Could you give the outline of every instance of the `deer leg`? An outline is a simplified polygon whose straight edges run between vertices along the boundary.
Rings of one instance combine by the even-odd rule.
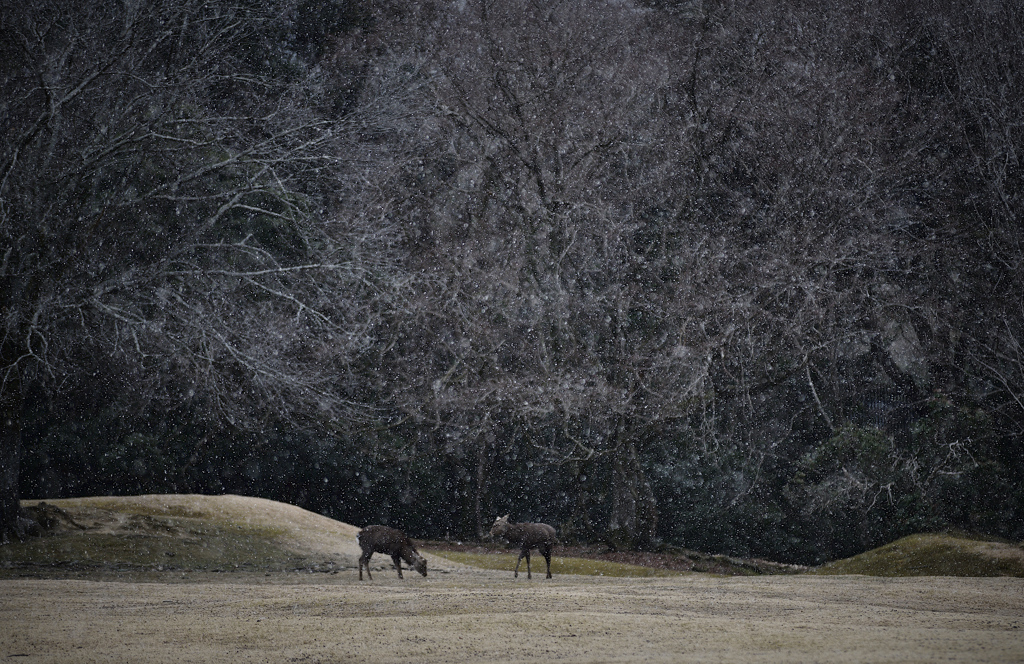
[[[521,551],[519,556],[517,562],[514,573],[514,578],[518,578],[518,570],[524,555],[528,555],[526,551]]]
[[[552,578],[550,569],[551,559],[551,546],[544,546],[540,551],[544,557],[546,562],[547,570],[546,578]]]
[[[362,571],[364,564],[366,567],[367,575],[371,581],[372,580],[372,576],[370,572],[369,565],[369,561],[372,556],[372,552],[368,553],[370,554],[364,553],[359,559],[359,579],[362,580]]]
[[[530,552],[528,548],[525,553],[527,565],[528,575],[528,579],[532,579],[532,577],[530,567]]]
[[[400,556],[396,554],[392,556],[393,563],[398,572],[398,578],[403,579]]]

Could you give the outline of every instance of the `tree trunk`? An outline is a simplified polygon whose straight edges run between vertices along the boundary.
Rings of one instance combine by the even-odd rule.
[[[637,456],[636,446],[634,440],[621,440],[613,458],[612,491],[613,501],[607,536],[607,544],[612,548],[644,549],[651,545],[655,537],[657,521],[657,506],[653,491],[643,472]]]
[[[476,486],[474,506],[475,514],[475,525],[477,540],[482,540],[484,534],[485,518],[483,514],[484,493],[486,480],[486,468],[488,457],[489,443],[485,437],[481,439],[478,446],[475,482]]]
[[[19,476],[21,445],[21,425],[22,395],[17,369],[13,368],[4,376],[0,375],[0,544],[5,544],[14,540],[22,541],[27,533],[26,526],[31,523],[23,519],[20,507]],[[7,361],[9,353],[3,353],[2,367],[11,367],[11,363]]]

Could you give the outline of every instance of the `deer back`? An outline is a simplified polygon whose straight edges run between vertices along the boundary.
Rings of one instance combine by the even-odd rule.
[[[517,523],[513,524],[509,524],[505,537],[510,543],[517,544],[526,547],[535,547],[542,544],[553,544],[557,543],[557,539],[555,530],[551,525],[540,523]]]

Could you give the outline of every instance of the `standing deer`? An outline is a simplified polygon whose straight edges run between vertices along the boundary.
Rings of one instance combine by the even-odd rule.
[[[527,564],[528,579],[532,579],[530,567],[530,549],[537,548],[548,564],[546,578],[552,578],[550,567],[552,547],[558,543],[555,529],[549,525],[541,523],[509,523],[509,515],[497,518],[491,529],[489,535],[500,537],[508,541],[512,545],[517,545],[521,547],[514,574],[514,578],[518,578],[518,571],[521,561],[525,556]]]
[[[372,580],[369,563],[373,553],[383,553],[391,556],[399,578],[403,579],[401,564],[401,559],[422,575],[427,577],[427,562],[416,549],[411,539],[407,537],[403,531],[381,525],[368,525],[357,534],[357,541],[362,551],[359,561],[359,579],[362,580],[362,571],[365,564],[368,578]]]

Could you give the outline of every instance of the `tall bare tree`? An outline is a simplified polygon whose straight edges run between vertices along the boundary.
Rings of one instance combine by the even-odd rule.
[[[354,127],[332,113],[330,85],[288,51],[287,22],[294,9],[289,3],[180,2],[136,3],[59,3],[42,0],[4,8],[0,70],[5,91],[0,167],[0,306],[2,317],[0,476],[0,540],[24,536],[25,521],[19,520],[17,480],[23,395],[29,383],[45,383],[52,391],[83,381],[108,380],[139,407],[188,404],[227,426],[240,427],[277,419],[342,423],[367,414],[358,361],[373,344],[373,331],[393,281],[386,262],[387,230],[366,226],[379,220],[340,214],[323,184],[339,177]]]
[[[679,182],[670,127],[659,120],[660,91],[668,79],[668,66],[644,39],[646,15],[630,7],[571,2],[549,7],[519,2],[472,2],[434,19],[431,30],[447,37],[430,48],[423,72],[434,88],[434,111],[423,121],[427,143],[420,161],[412,165],[403,213],[410,221],[406,238],[412,262],[426,277],[418,330],[402,347],[419,383],[408,406],[419,411],[422,398],[443,419],[446,414],[491,412],[494,422],[518,421],[552,463],[612,457],[613,506],[610,528],[641,544],[653,539],[657,510],[637,449],[651,432],[685,413],[688,401],[701,391],[711,351],[729,332],[716,321],[709,325],[700,310],[714,306],[701,281],[706,275],[701,259],[716,249],[673,232],[666,239],[654,218],[669,208],[673,184]],[[482,427],[477,439],[495,435]]]
[[[818,372],[863,338],[879,337],[906,294],[889,281],[895,244],[884,219],[894,200],[884,183],[900,166],[877,156],[888,135],[870,123],[850,122],[893,111],[894,94],[850,98],[843,90],[860,90],[871,71],[813,46],[794,50],[791,31],[839,32],[849,19],[840,12],[819,17],[722,5],[674,18],[671,29],[654,23],[650,14],[627,5],[527,7],[509,3],[469,3],[440,68],[446,76],[438,91],[463,151],[453,155],[464,195],[449,197],[448,224],[437,229],[440,242],[459,246],[458,284],[470,284],[477,299],[457,319],[484,322],[474,312],[486,307],[519,325],[500,334],[467,333],[460,343],[486,337],[514,358],[500,382],[517,403],[533,403],[535,422],[557,418],[557,448],[575,455],[612,454],[610,529],[624,525],[629,539],[650,537],[654,511],[637,447],[696,423],[727,439],[750,446],[751,463],[788,433],[785,414],[771,427],[753,398],[772,389],[791,394],[794,381],[826,428],[843,416],[832,412]],[[718,401],[712,417],[697,416],[711,397]],[[501,290],[493,293],[484,273],[500,276]]]

